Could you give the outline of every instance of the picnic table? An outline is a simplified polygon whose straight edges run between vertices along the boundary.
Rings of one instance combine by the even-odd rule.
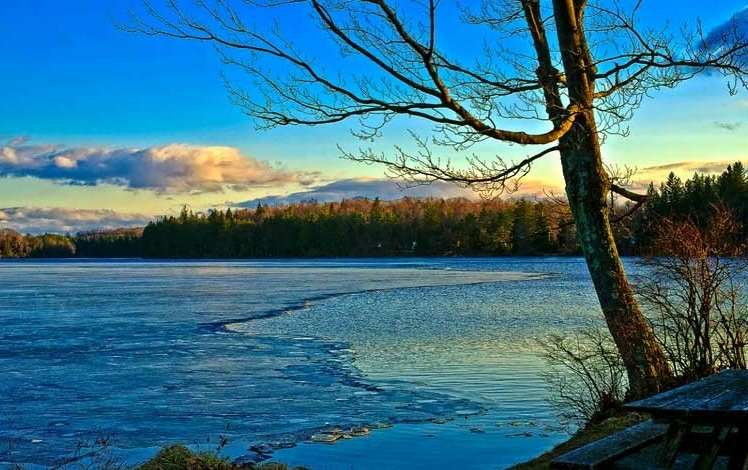
[[[556,458],[550,466],[556,469],[582,469],[589,470],[613,468],[631,468],[630,460],[633,456],[634,468],[667,468],[682,467],[685,460],[687,468],[712,469],[719,456],[727,456],[727,469],[748,469],[748,370],[726,370],[717,374],[657,395],[624,405],[626,410],[648,413],[651,419],[636,426],[594,442]]]
[[[667,426],[657,463],[662,467],[670,468],[680,453],[694,453],[698,455],[694,468],[701,469],[711,469],[719,455],[729,455],[729,468],[748,469],[748,370],[727,370],[700,380],[654,396],[624,405],[627,410],[649,413],[655,423],[661,423]]]

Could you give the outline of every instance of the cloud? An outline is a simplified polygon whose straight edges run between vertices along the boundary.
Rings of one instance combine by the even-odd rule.
[[[453,184],[439,181],[434,182],[429,185],[425,185],[402,189],[398,185],[397,181],[390,179],[375,179],[353,178],[338,181],[304,191],[285,195],[271,195],[235,204],[241,207],[253,208],[259,203],[270,205],[290,204],[297,202],[313,200],[320,202],[330,202],[360,197],[375,198],[382,200],[395,200],[407,197],[424,198],[428,197],[445,199],[463,197],[475,200],[478,196],[473,190],[460,188]],[[558,192],[563,190],[556,187],[551,187],[538,181],[528,180],[522,182],[519,191],[511,196],[544,197],[548,189]]]
[[[271,205],[288,204],[304,201],[313,200],[320,202],[327,202],[364,197],[372,199],[377,197],[381,200],[394,200],[406,197],[418,197],[451,198],[460,197],[475,198],[476,194],[468,189],[463,189],[451,184],[437,181],[429,185],[418,186],[410,188],[400,189],[396,180],[384,179],[352,178],[337,181],[305,191],[284,195],[271,195],[239,203],[238,206],[245,207],[254,207],[259,203]]]
[[[725,171],[728,165],[732,165],[736,161],[732,160],[723,160],[721,161],[689,161],[675,162],[667,164],[639,168],[634,176],[630,189],[641,192],[645,192],[650,183],[654,183],[656,187],[667,179],[670,172],[684,180],[692,177],[694,173],[705,174],[720,174]]]
[[[30,177],[54,181],[61,184],[92,186],[107,184],[133,189],[143,189],[172,194],[194,194],[267,187],[289,183],[310,184],[316,180],[317,174],[312,173],[302,174],[289,171],[275,165],[243,155],[236,148],[217,146],[194,146],[179,144],[141,149],[88,147],[66,147],[58,145],[29,145],[26,138],[16,138],[0,148],[0,175],[11,177]]]
[[[8,144],[10,146],[19,146],[25,144],[29,139],[29,137],[25,135],[21,135],[10,140]]]
[[[738,129],[742,124],[741,122],[726,122],[714,121],[714,125],[719,128],[722,129],[729,131],[734,131]]]
[[[29,233],[36,234],[48,232],[53,233],[75,233],[82,231],[97,229],[110,229],[145,226],[153,217],[141,214],[121,213],[106,209],[94,210],[83,210],[71,208],[12,207],[0,209],[0,229],[7,228],[23,233]]]
[[[721,173],[726,170],[726,167],[734,163],[734,161],[684,161],[682,162],[676,162],[668,164],[646,167],[639,170],[639,174],[664,173],[668,173],[673,172],[677,174],[685,174],[690,177],[695,172],[709,174]]]
[[[542,199],[549,197],[565,197],[565,190],[563,182],[559,182],[555,180],[552,182],[527,178],[523,178],[517,192],[512,194],[511,197],[519,198]]]
[[[714,28],[706,35],[700,46],[700,50],[708,56],[714,57],[738,44],[748,40],[748,6],[735,13],[729,20],[728,20]],[[748,55],[741,53],[740,59],[744,64],[748,59]]]

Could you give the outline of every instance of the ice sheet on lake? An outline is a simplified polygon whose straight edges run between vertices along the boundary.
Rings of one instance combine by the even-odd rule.
[[[489,260],[389,260],[341,261],[205,262],[48,262],[4,263],[0,272],[0,377],[0,462],[54,464],[80,442],[104,437],[123,449],[153,448],[171,442],[214,445],[221,434],[233,442],[266,442],[279,439],[304,439],[323,426],[419,421],[463,413],[480,413],[491,399],[486,389],[466,387],[465,393],[453,393],[468,370],[485,375],[497,372],[486,355],[510,331],[525,331],[529,316],[516,301],[516,315],[500,315],[470,285],[505,286],[504,295],[519,296],[519,285],[537,285],[536,294],[522,294],[531,302],[548,294],[540,289],[553,287],[545,269],[524,273]],[[444,374],[442,385],[422,375],[423,367],[443,360],[418,351],[413,371],[404,366],[410,353],[435,344],[444,353],[451,351],[455,374]],[[267,322],[292,320],[293,329],[255,331],[243,330]],[[449,317],[409,311],[402,306],[415,300],[428,311],[454,310]],[[389,312],[388,320],[375,320],[365,312]],[[466,367],[476,358],[482,358],[489,369]],[[481,337],[464,332],[478,330],[481,322],[489,326]],[[410,326],[389,330],[398,316]],[[327,321],[317,325],[298,320],[324,317]],[[474,353],[472,357],[457,354],[466,348]],[[468,331],[455,330],[454,325],[472,326]],[[540,314],[533,321],[549,321]],[[345,324],[328,323],[349,318]],[[287,317],[281,314],[301,308]]]

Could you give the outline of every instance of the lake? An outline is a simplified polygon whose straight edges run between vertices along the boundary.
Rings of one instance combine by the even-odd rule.
[[[316,468],[452,468],[499,469],[538,455],[569,436],[548,404],[534,339],[550,332],[572,331],[600,313],[583,260],[576,258],[451,258],[447,259],[381,259],[230,261],[145,261],[140,260],[0,261],[0,468],[16,463],[46,468],[91,451],[91,447],[133,464],[150,456],[162,445],[179,442],[210,451],[226,438],[222,452],[236,459],[251,460],[273,453],[273,459]],[[353,425],[371,428],[371,434],[330,444],[311,441],[326,428],[350,429]]]

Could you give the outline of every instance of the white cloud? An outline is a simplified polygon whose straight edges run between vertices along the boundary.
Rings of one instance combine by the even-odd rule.
[[[93,186],[101,184],[110,184],[127,188],[153,190],[160,193],[181,194],[192,194],[220,192],[226,189],[241,190],[274,186],[289,183],[308,184],[317,179],[317,174],[300,174],[266,162],[242,155],[240,151],[232,147],[212,146],[194,146],[179,144],[141,149],[88,147],[67,147],[56,145],[29,145],[25,139],[17,138],[0,148],[0,174],[9,177],[30,177],[54,181],[61,184]]]
[[[66,157],[58,156],[53,158],[54,165],[60,168],[74,168],[78,165],[76,161]]]
[[[6,165],[18,164],[18,158],[15,149],[11,147],[2,147],[0,150],[0,166]]]
[[[728,165],[732,165],[736,161],[732,160],[723,160],[719,161],[687,161],[675,162],[667,164],[639,168],[633,178],[631,189],[636,191],[645,192],[650,183],[654,183],[657,189],[660,183],[665,182],[670,172],[684,180],[691,178],[695,173],[711,175],[720,174],[725,171]]]
[[[458,197],[475,198],[476,194],[468,189],[463,189],[451,184],[437,181],[431,184],[401,189],[396,180],[386,179],[352,178],[337,181],[321,186],[315,187],[305,191],[284,195],[270,195],[243,202],[237,205],[244,207],[255,207],[258,203],[274,205],[279,204],[288,204],[302,201],[315,200],[319,202],[328,202],[361,197],[372,198],[378,198],[382,200],[394,200],[406,197],[419,197],[452,198]]]
[[[434,182],[429,185],[424,185],[401,189],[396,180],[384,179],[353,178],[338,181],[304,191],[285,195],[271,195],[254,199],[237,204],[238,206],[254,208],[258,203],[273,205],[312,200],[319,202],[328,202],[359,197],[373,198],[377,197],[382,200],[396,200],[405,197],[424,198],[428,197],[445,199],[463,197],[474,200],[479,197],[473,190],[461,188],[453,184],[439,181]],[[533,180],[522,181],[519,191],[511,197],[544,197],[549,191],[564,193],[562,188],[548,186]]]
[[[95,229],[113,229],[127,227],[142,227],[154,218],[142,214],[122,213],[104,209],[98,210],[83,210],[71,208],[47,208],[25,207],[0,208],[0,229],[7,228],[22,233],[29,233],[36,234],[48,232],[55,233],[73,233]]]

